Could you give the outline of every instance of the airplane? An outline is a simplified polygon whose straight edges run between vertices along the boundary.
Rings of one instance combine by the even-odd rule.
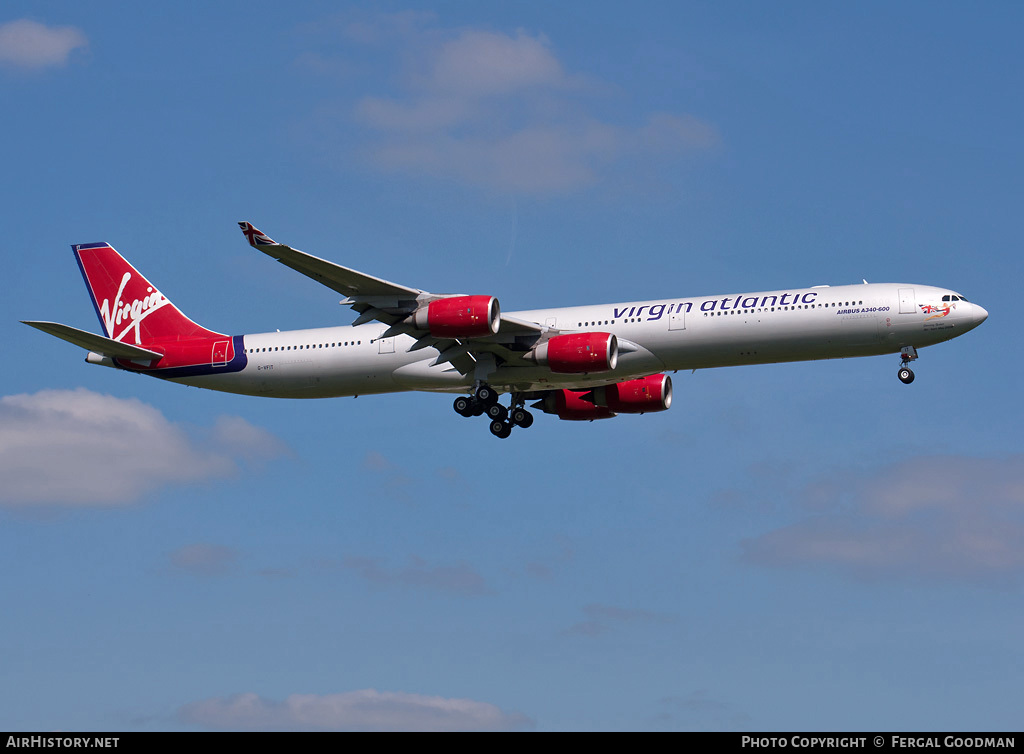
[[[88,350],[87,362],[203,388],[247,395],[283,398],[323,398],[411,391],[458,393],[452,408],[463,417],[487,415],[492,435],[508,438],[514,427],[529,428],[535,419],[525,404],[563,420],[587,421],[668,410],[673,400],[669,371],[892,354],[900,354],[899,380],[908,385],[915,379],[909,364],[918,358],[918,349],[955,338],[985,322],[987,311],[954,291],[926,285],[893,283],[828,286],[503,313],[494,295],[433,294],[353,270],[278,243],[246,221],[238,225],[252,247],[341,294],[358,315],[349,326],[230,336],[206,329],[191,320],[106,242],[72,246],[105,335],[99,335],[54,322],[28,321],[24,323]],[[509,394],[508,407],[499,403],[500,394]]]

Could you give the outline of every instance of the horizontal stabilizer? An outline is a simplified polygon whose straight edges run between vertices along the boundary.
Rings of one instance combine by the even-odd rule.
[[[23,323],[90,351],[113,358],[158,360],[162,358],[163,354],[143,348],[124,343],[105,337],[65,325],[51,322],[31,321],[22,321]]]

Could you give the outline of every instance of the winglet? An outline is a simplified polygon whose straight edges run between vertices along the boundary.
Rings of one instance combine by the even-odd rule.
[[[254,247],[265,245],[278,245],[275,241],[268,236],[264,234],[250,223],[246,221],[241,221],[237,223],[246,237],[250,245]]]

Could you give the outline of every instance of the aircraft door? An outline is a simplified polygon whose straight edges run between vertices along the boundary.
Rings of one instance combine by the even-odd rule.
[[[900,309],[899,310],[901,314],[910,313],[916,313],[917,310],[915,298],[915,292],[913,288],[899,288]]]
[[[379,337],[378,340],[379,352],[381,354],[395,353],[395,337]],[[386,329],[381,331],[381,336],[386,332]]]
[[[669,322],[669,330],[685,330],[685,310],[680,304],[671,314]]]
[[[230,341],[225,340],[223,341],[217,341],[213,344],[211,361],[213,366],[226,366],[228,359],[228,348]]]

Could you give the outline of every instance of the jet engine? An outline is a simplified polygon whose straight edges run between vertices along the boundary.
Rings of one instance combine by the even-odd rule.
[[[668,410],[672,401],[672,383],[669,375],[657,374],[642,378],[599,387],[589,390],[554,390],[545,394],[542,399],[531,405],[549,414],[554,414],[563,420],[589,421],[613,417],[619,414],[641,414]]]
[[[592,399],[596,406],[605,407],[616,413],[640,414],[668,410],[672,401],[672,382],[670,376],[662,373],[641,378],[600,387],[594,389]]]
[[[529,357],[541,366],[548,366],[552,372],[570,374],[607,372],[615,369],[618,357],[618,342],[615,334],[598,332],[564,334],[553,337],[533,350]]]
[[[475,295],[443,298],[432,301],[425,307],[418,309],[412,316],[412,323],[417,329],[428,330],[432,336],[451,338],[462,338],[481,337],[497,333],[500,327],[500,307],[497,299],[491,296]]]
[[[607,407],[597,406],[585,396],[591,395],[589,390],[563,390],[550,391],[543,398],[532,405],[545,413],[557,415],[561,420],[584,421],[591,421],[599,419],[612,418],[617,415]]]

